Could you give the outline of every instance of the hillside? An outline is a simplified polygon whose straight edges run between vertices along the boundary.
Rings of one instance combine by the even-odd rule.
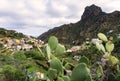
[[[60,41],[60,43],[67,44],[81,44],[83,40],[84,41],[87,38],[93,38],[97,36],[95,35],[99,32],[105,33],[106,34],[111,30],[116,33],[118,34],[120,30],[120,13],[119,11],[115,11],[111,13],[107,13],[103,12],[101,8],[95,5],[90,5],[92,6],[87,6],[84,11],[83,15],[81,16],[81,20],[75,23],[66,24],[59,27],[54,27],[56,28],[51,29],[48,31],[39,36],[38,39],[40,39],[46,41],[47,41],[49,37],[53,35],[57,37]]]
[[[5,37],[17,38],[21,38],[26,36],[25,35],[21,33],[19,33],[14,30],[9,30],[2,28],[0,28],[0,38]]]

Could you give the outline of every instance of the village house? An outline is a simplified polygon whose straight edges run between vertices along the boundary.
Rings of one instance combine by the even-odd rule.
[[[72,52],[79,51],[81,48],[81,46],[73,46],[73,47],[67,50],[66,52]]]
[[[33,48],[33,46],[36,46],[40,48],[41,47],[44,45],[44,42],[40,40],[38,40],[34,38],[32,38],[28,36],[24,37],[26,38],[17,39],[13,39],[9,37],[1,38],[0,39],[0,43],[3,44],[4,49],[14,50],[18,51],[23,50],[27,50],[27,51]]]

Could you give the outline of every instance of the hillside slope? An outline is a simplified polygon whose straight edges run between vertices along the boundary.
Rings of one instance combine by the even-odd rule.
[[[39,36],[38,39],[40,39],[46,41],[47,41],[49,37],[53,35],[57,37],[60,41],[61,43],[66,44],[72,44],[74,42],[75,44],[79,44],[85,40],[87,38],[93,38],[97,36],[95,35],[99,32],[105,33],[105,35],[108,31],[112,30],[117,33],[119,33],[120,29],[120,13],[119,11],[115,11],[111,13],[107,13],[103,12],[101,8],[95,5],[91,5],[86,7],[84,12],[81,18],[81,20],[75,23],[66,24],[59,27],[54,27],[56,28],[51,29],[48,31]]]
[[[2,28],[0,28],[0,38],[5,37],[17,38],[21,38],[26,36],[25,35],[21,33],[19,33],[14,30],[9,30]]]

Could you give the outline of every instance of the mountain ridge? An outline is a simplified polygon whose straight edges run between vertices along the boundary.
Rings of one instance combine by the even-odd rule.
[[[86,38],[92,38],[96,37],[97,33],[101,32],[104,33],[108,32],[110,30],[114,30],[114,32],[119,33],[120,29],[120,11],[115,11],[111,13],[107,13],[103,12],[101,8],[93,4],[94,5],[87,6],[84,11],[82,17],[81,15],[81,20],[75,23],[66,24],[49,30],[49,31],[44,33],[37,38],[45,41],[47,41],[49,37],[53,35],[57,37],[60,41],[60,43],[67,44],[73,44],[71,43],[75,42],[75,44],[79,44],[83,42]]]

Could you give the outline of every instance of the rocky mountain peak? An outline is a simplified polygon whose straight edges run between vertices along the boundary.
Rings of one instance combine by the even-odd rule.
[[[94,5],[88,6],[86,7],[84,12],[81,18],[82,20],[87,19],[91,17],[96,16],[102,13],[102,9],[99,7],[93,4]]]
[[[57,37],[60,41],[60,43],[65,44],[78,45],[82,43],[82,41],[86,41],[86,38],[90,38],[91,39],[95,37],[96,37],[97,33],[101,32],[107,34],[108,31],[112,30],[117,34],[119,34],[120,32],[120,11],[115,11],[111,13],[109,13],[103,12],[101,8],[95,5],[91,5],[86,7],[81,19],[81,20],[75,23],[63,25],[52,29],[47,32],[46,32],[38,37],[38,39],[40,39],[46,41],[47,41],[49,37],[53,35]]]

